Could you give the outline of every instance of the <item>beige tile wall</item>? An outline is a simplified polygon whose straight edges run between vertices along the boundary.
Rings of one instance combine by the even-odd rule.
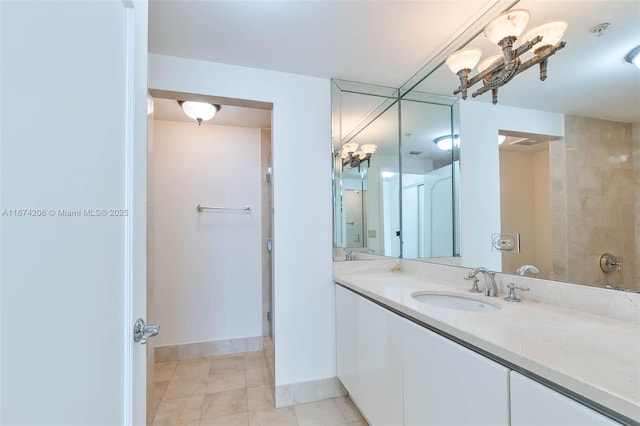
[[[564,221],[567,237],[567,247],[563,248],[559,238],[554,238],[554,253],[560,259],[566,258],[566,280],[572,282],[587,283],[599,285],[608,284],[639,290],[636,272],[636,237],[637,229],[634,196],[634,158],[632,147],[632,124],[583,117],[565,116],[565,139],[557,144],[556,148],[562,147],[565,163],[564,171],[556,171],[552,177],[552,189],[555,205],[553,222],[554,232],[562,230]],[[599,267],[600,256],[606,252],[613,254],[624,264],[622,270],[605,274]],[[563,279],[564,270],[561,261],[554,263],[554,279]],[[550,152],[553,162],[561,163],[561,155],[554,159],[554,153],[559,154],[557,150]]]
[[[634,189],[635,225],[635,240],[636,254],[635,258],[636,276],[635,280],[636,284],[636,290],[640,290],[640,210],[640,123],[636,123],[632,125],[632,138],[633,160]]]
[[[500,171],[501,233],[520,233],[521,252],[517,253],[502,253],[502,270],[506,272],[514,272],[521,264],[534,264],[540,271],[537,277],[549,279],[552,275],[551,210],[549,159],[548,143],[535,145],[536,151],[518,151],[500,150]]]
[[[267,240],[271,236],[272,200],[270,183],[267,183],[265,177],[267,172],[267,168],[271,166],[271,129],[260,129],[261,175],[261,181],[262,231],[262,240],[265,245]],[[266,251],[263,245],[262,258],[262,328],[263,336],[271,336],[271,325],[267,318],[267,312],[271,309],[271,305],[270,301],[271,297],[272,275],[272,254]]]

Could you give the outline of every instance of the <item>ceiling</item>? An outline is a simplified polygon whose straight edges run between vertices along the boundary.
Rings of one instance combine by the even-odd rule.
[[[149,8],[149,51],[155,53],[321,77],[342,79],[399,88],[485,12],[504,0],[346,1],[236,1],[151,0]],[[544,83],[539,82],[536,69],[528,70],[500,89],[499,104],[630,122],[640,122],[640,71],[623,60],[624,55],[640,42],[640,1],[522,0],[515,7],[531,10],[530,27],[552,18],[565,18],[570,24],[564,39],[568,45],[549,60],[549,76]],[[457,77],[443,66],[418,87],[420,91],[449,95],[458,84]],[[590,28],[605,21],[612,25],[599,37],[589,32]],[[476,44],[489,55],[492,48],[480,35]],[[484,102],[491,101],[488,93],[474,100]]]

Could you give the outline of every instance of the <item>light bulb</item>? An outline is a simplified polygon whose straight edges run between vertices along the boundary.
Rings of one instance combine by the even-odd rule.
[[[198,121],[199,125],[203,121],[209,120],[213,118],[219,109],[219,106],[214,106],[213,104],[202,102],[186,101],[181,103],[182,108],[185,114],[191,118]]]
[[[482,54],[482,50],[478,48],[473,48],[465,48],[456,52],[455,52],[448,57],[445,62],[451,71],[456,74],[460,71],[466,69],[472,70],[477,64]]]
[[[530,13],[526,10],[522,9],[514,9],[506,12],[500,15],[493,20],[485,27],[484,32],[485,37],[495,44],[497,44],[503,39],[510,36],[519,37],[525,29],[530,17]]]
[[[477,67],[479,73],[481,73],[492,65],[497,59],[505,57],[501,54],[497,54],[489,57],[480,62]]]
[[[360,147],[361,151],[365,153],[366,154],[371,154],[375,153],[377,149],[377,145],[373,144],[365,144]]]
[[[567,20],[554,20],[540,25],[530,30],[523,36],[521,40],[523,44],[530,41],[538,36],[542,36],[542,41],[536,45],[536,50],[544,46],[555,46],[562,38],[568,26]]]
[[[358,148],[359,145],[357,143],[353,142],[348,142],[350,143],[345,143],[342,147],[343,151],[345,151],[349,153],[351,153],[355,152]]]

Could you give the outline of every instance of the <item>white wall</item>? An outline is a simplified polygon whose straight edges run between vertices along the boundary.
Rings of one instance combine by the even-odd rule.
[[[499,130],[506,130],[562,136],[564,132],[564,118],[562,114],[511,107],[486,103],[460,100],[459,105],[460,110],[461,168],[461,228],[462,242],[461,253],[464,267],[484,266],[492,270],[501,270],[501,253],[491,251],[491,235],[500,231],[500,173],[497,137]]]
[[[1,226],[0,381],[0,425],[95,425],[144,424],[145,396],[144,366],[146,347],[132,342],[133,319],[144,315],[145,286],[144,213],[146,138],[146,69],[147,3],[134,1],[129,10],[122,2],[1,2],[0,6],[1,72],[1,209],[38,209],[40,216],[2,215]],[[107,209],[107,215],[60,216],[56,210]]]
[[[262,297],[261,292],[261,237],[260,150],[259,129],[156,120],[154,124],[153,177],[153,275],[155,279],[155,320],[163,328],[156,341],[159,346],[261,336]],[[197,204],[238,208],[250,205],[251,213],[216,211],[196,212]]]
[[[273,124],[274,274],[275,381],[279,385],[335,377],[335,343],[334,286],[332,280],[331,157],[330,81],[326,79],[151,54],[149,58],[149,88],[262,101],[273,103]],[[301,250],[301,241],[306,242]]]

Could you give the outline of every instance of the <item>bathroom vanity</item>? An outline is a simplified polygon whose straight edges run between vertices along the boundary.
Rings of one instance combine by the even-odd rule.
[[[539,287],[518,295],[523,302],[506,302],[507,284],[528,285],[527,278],[497,274],[499,297],[488,297],[468,292],[467,269],[403,260],[371,260],[334,263],[334,279],[336,284],[337,376],[371,425],[460,425],[597,425],[638,424],[640,420],[640,295],[564,284],[553,295],[553,284],[536,280],[530,287],[539,283]],[[423,294],[441,296],[436,304],[414,297]],[[580,302],[580,297],[593,299],[592,291],[599,291],[597,303]],[[457,299],[474,301],[476,305],[457,304]],[[605,314],[608,308],[616,312],[613,318]],[[575,304],[582,305],[584,310],[575,309]]]

